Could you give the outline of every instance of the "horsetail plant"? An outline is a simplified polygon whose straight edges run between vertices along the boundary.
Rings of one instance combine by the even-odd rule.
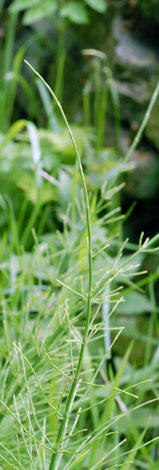
[[[117,178],[112,175],[109,182],[97,190],[91,189],[89,176],[92,168],[84,175],[79,144],[57,97],[39,73],[26,60],[26,63],[36,75],[42,86],[47,88],[59,110],[66,127],[57,134],[53,131],[38,130],[35,125],[27,121],[17,121],[2,140],[1,146],[2,164],[12,151],[16,159],[10,162],[12,168],[24,165],[18,174],[14,173],[13,179],[23,191],[24,200],[19,212],[11,197],[4,195],[0,197],[0,203],[5,216],[9,213],[8,219],[3,224],[10,237],[4,233],[0,249],[1,289],[1,325],[0,346],[1,350],[0,401],[1,406],[0,447],[0,465],[6,470],[56,470],[113,469],[130,470],[132,466],[153,470],[157,457],[156,446],[158,442],[156,417],[153,411],[158,402],[158,384],[156,380],[159,353],[157,338],[151,337],[152,326],[158,322],[154,312],[149,328],[148,345],[144,367],[135,369],[131,362],[133,342],[136,330],[132,328],[132,319],[142,311],[151,313],[151,309],[158,311],[152,296],[146,296],[143,287],[158,278],[158,273],[145,276],[145,257],[158,251],[158,234],[151,241],[141,233],[138,245],[119,237],[118,221],[124,220],[117,203],[116,194],[120,194],[123,184],[113,185]],[[52,143],[56,137],[63,144],[67,135],[67,143],[62,148],[62,157],[55,170],[56,148]],[[121,332],[128,340],[122,358],[114,349]],[[73,154],[76,158],[75,165],[66,165],[65,150],[70,144],[70,135],[73,146]],[[144,121],[145,125],[158,93],[158,86]],[[141,346],[147,342],[147,335],[141,334],[140,339]],[[151,419],[155,430],[150,441]],[[51,167],[47,166],[47,155],[51,155]],[[61,219],[64,229],[56,230]],[[142,391],[138,402],[138,388],[142,386]],[[47,171],[56,175],[59,179],[55,179]],[[120,326],[125,312],[124,326]],[[68,198],[64,194],[71,189]],[[52,146],[47,147],[49,138]],[[62,172],[66,180],[61,179]],[[143,427],[138,426],[138,420]],[[118,173],[120,180],[120,167]]]
[[[76,362],[75,374],[72,366],[72,378],[68,377],[67,373],[62,374],[72,382],[68,393],[63,392],[56,413],[59,418],[60,423],[54,445],[51,446],[51,456],[48,466],[48,470],[59,470],[62,457],[67,450],[66,441],[73,435],[79,417],[83,415],[84,411],[90,410],[95,429],[82,442],[79,440],[77,451],[77,456],[74,461],[72,456],[66,464],[68,470],[75,468],[85,456],[86,458],[91,445],[92,449],[91,454],[86,463],[93,468],[98,468],[102,470],[106,459],[114,450],[117,455],[113,458],[118,460],[118,452],[121,445],[126,442],[126,438],[120,441],[116,436],[116,442],[113,448],[105,454],[103,454],[103,442],[98,447],[98,439],[103,436],[107,438],[106,430],[119,419],[126,414],[128,415],[129,410],[122,401],[118,401],[123,412],[122,415],[113,416],[113,410],[118,392],[122,392],[134,398],[138,398],[136,394],[131,394],[127,389],[122,391],[119,387],[120,379],[127,363],[131,350],[131,344],[123,359],[115,378],[110,383],[105,375],[106,388],[111,388],[111,394],[101,399],[100,404],[105,403],[105,408],[101,417],[98,416],[97,405],[97,400],[94,394],[86,389],[84,400],[89,395],[91,406],[87,406],[83,411],[80,407],[81,399],[78,390],[81,380],[80,376],[83,364],[87,351],[87,344],[92,341],[95,333],[99,332],[99,338],[105,339],[105,329],[110,331],[109,322],[104,329],[101,322],[97,328],[93,326],[93,319],[90,323],[91,314],[92,298],[94,303],[99,305],[94,316],[98,315],[99,307],[108,300],[101,296],[104,281],[108,283],[107,297],[111,305],[111,297],[120,292],[120,286],[110,292],[110,284],[117,276],[121,277],[130,270],[130,276],[135,275],[134,271],[139,266],[131,264],[136,257],[149,250],[149,245],[155,241],[146,240],[143,245],[141,239],[139,242],[139,247],[133,255],[129,255],[125,262],[120,264],[120,258],[123,254],[120,250],[109,270],[105,274],[105,265],[99,272],[101,277],[93,288],[92,244],[91,211],[87,187],[81,160],[81,158],[75,138],[63,109],[56,95],[48,84],[29,62],[26,59],[25,62],[47,88],[58,108],[68,131],[72,142],[77,160],[83,189],[84,199],[83,206],[85,210],[86,218],[87,245],[88,279],[88,293],[79,295],[86,301],[86,313],[83,334],[75,330],[72,324],[67,311],[67,300],[65,303],[65,313],[69,328],[71,328],[77,340],[79,353]],[[91,367],[87,371],[89,378],[88,383],[83,381],[82,385],[90,385],[98,388],[98,384],[94,384],[95,378],[99,372],[103,373],[101,368],[106,357],[109,357],[109,353],[113,345],[123,330],[121,326],[114,329],[117,333],[111,344],[106,344],[106,353],[97,368],[95,375],[93,377]],[[125,159],[127,162],[132,151],[136,146],[146,124],[159,92],[159,86],[158,84],[139,132]],[[67,432],[71,415],[75,416],[74,405],[75,397],[79,406],[74,423],[67,437]],[[136,440],[139,447],[133,447],[133,458],[135,458],[137,449],[144,447],[143,441],[144,433]],[[116,465],[128,470],[132,462],[130,454],[128,461],[122,462]],[[57,282],[65,288],[76,294],[78,293],[66,283],[56,279]],[[62,417],[59,412],[60,404],[65,394],[66,400]],[[113,217],[119,209],[117,208],[108,214],[107,218],[114,221]],[[129,419],[130,432],[138,434],[133,426]],[[102,217],[97,225],[100,229],[102,225]],[[107,321],[116,307],[107,315]],[[52,363],[54,368],[61,373],[61,370]],[[44,348],[47,359],[51,359]],[[123,297],[116,302],[117,307]],[[145,273],[145,271],[140,271],[137,275]],[[103,252],[99,248],[96,253]],[[137,383],[129,387],[137,387]],[[106,402],[110,397],[110,405]],[[146,380],[140,382],[143,383],[149,382]],[[138,409],[135,406],[131,411]],[[94,290],[97,291],[93,298]],[[130,288],[134,284],[130,282]],[[88,337],[91,330],[90,339]],[[113,463],[113,468],[117,466]]]
[[[77,385],[83,361],[89,328],[91,312],[91,306],[92,284],[92,247],[91,224],[90,215],[89,200],[87,188],[86,184],[82,165],[79,151],[72,131],[68,122],[67,118],[61,105],[58,99],[55,94],[51,88],[43,78],[34,68],[29,62],[25,60],[25,62],[31,69],[41,80],[47,88],[52,96],[61,113],[62,117],[70,135],[77,159],[82,183],[84,192],[85,203],[86,217],[88,240],[88,256],[89,278],[88,290],[87,305],[86,315],[85,328],[80,351],[78,362],[74,378],[67,398],[64,415],[64,418],[61,422],[58,433],[56,441],[56,450],[58,450],[58,445],[65,437],[67,429],[68,424],[69,416],[72,406],[76,392]],[[53,451],[49,467],[49,470],[58,470],[61,457],[62,456],[57,454],[57,451]]]

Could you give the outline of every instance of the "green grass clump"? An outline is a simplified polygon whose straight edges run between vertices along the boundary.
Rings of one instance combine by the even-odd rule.
[[[59,470],[63,469],[102,470],[119,468],[123,470],[145,469],[154,470],[158,464],[158,421],[156,417],[158,410],[158,342],[152,333],[158,327],[157,308],[155,301],[155,283],[158,278],[157,271],[147,277],[144,266],[146,256],[158,253],[158,234],[151,240],[145,239],[142,233],[138,245],[122,240],[122,226],[124,218],[117,204],[123,184],[117,180],[127,163],[118,162],[113,158],[107,158],[105,170],[109,173],[108,183],[95,186],[91,163],[95,164],[94,154],[90,163],[85,161],[87,172],[85,179],[81,159],[87,148],[93,149],[92,136],[81,140],[79,132],[75,131],[80,142],[78,146],[63,110],[54,93],[37,72],[33,69],[49,90],[59,109],[71,139],[77,159],[76,163],[64,130],[58,135],[49,131],[37,130],[34,124],[26,121],[19,121],[12,126],[1,142],[3,176],[8,175],[13,185],[6,196],[4,176],[2,180],[1,211],[1,224],[3,231],[0,254],[1,282],[1,315],[0,334],[1,356],[1,397],[0,464],[3,469],[24,469]],[[141,331],[135,339],[136,317],[140,316],[142,323],[150,311],[147,331]],[[158,92],[157,87],[146,116],[131,150],[133,150],[146,123]],[[137,339],[144,347],[145,358],[140,365],[135,349]],[[123,354],[113,353],[121,337],[126,339]],[[5,155],[11,152],[5,167]]]

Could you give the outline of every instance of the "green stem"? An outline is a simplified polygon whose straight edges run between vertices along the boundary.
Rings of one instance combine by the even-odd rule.
[[[4,4],[5,0],[0,0],[0,14],[1,14]]]
[[[155,89],[150,102],[149,104],[143,120],[140,127],[139,128],[134,140],[133,141],[124,159],[124,163],[125,163],[129,160],[132,153],[136,148],[140,140],[144,130],[150,117],[152,111],[159,94],[159,82],[158,82]]]
[[[11,71],[14,43],[16,28],[17,18],[17,14],[11,14],[9,18],[9,22],[7,35],[4,50],[3,76],[2,84],[3,88],[3,98],[1,103],[0,114],[0,129],[1,129],[3,133],[7,128],[9,124],[8,119],[8,115],[9,105],[8,105],[10,98],[10,85],[6,78],[7,73]]]
[[[104,70],[106,74],[108,83],[110,89],[110,93],[111,93],[114,110],[115,128],[115,139],[116,149],[120,156],[120,145],[121,125],[120,106],[119,100],[119,96],[115,86],[115,84],[112,73],[111,69],[107,66],[105,66]]]
[[[73,181],[72,192],[72,209],[71,213],[72,225],[73,230],[74,230],[75,224],[75,213],[76,197],[77,186],[78,178],[78,163],[76,159],[76,161],[74,171]]]
[[[83,109],[84,123],[86,127],[92,126],[91,125],[91,113],[90,106],[91,98],[90,94],[91,90],[91,83],[90,76],[85,84],[83,91]]]
[[[65,28],[65,24],[63,21],[60,25],[59,23],[58,34],[58,42],[57,59],[57,63],[56,67],[57,69],[55,87],[55,94],[58,98],[60,102],[62,102],[63,92],[64,71],[66,55],[66,51],[64,45],[64,38]]]
[[[58,445],[65,435],[67,430],[68,422],[71,409],[74,398],[76,392],[76,388],[78,384],[79,375],[81,370],[87,338],[89,327],[91,311],[91,304],[92,282],[92,244],[91,227],[90,212],[88,195],[87,188],[80,156],[76,143],[75,139],[64,112],[62,107],[56,96],[50,87],[40,74],[25,60],[26,63],[39,78],[40,78],[47,88],[52,96],[60,111],[69,133],[71,138],[72,142],[77,158],[81,178],[84,192],[86,212],[86,218],[88,237],[88,254],[89,276],[88,296],[87,301],[87,306],[86,321],[84,333],[83,340],[80,351],[76,372],[67,398],[64,415],[64,419],[62,420],[60,425],[59,430],[56,441],[56,452],[53,452],[49,466],[49,470],[57,470],[60,462],[58,451]]]
[[[94,78],[95,86],[94,105],[94,125],[96,130],[96,134],[98,131],[98,113],[100,104],[101,86],[101,79],[100,64],[99,59],[96,59],[94,66]]]
[[[104,86],[104,88],[102,91],[101,96],[99,109],[98,116],[98,121],[97,140],[97,152],[99,152],[102,147],[103,145],[104,147],[104,142],[105,124],[105,120],[107,103],[107,99],[108,93],[106,88]]]

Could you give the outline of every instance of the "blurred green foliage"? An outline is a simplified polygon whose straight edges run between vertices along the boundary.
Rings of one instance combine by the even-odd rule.
[[[159,22],[159,7],[158,0],[149,0],[143,1],[145,0],[139,0],[139,5],[142,11],[146,18],[153,20],[155,22]]]
[[[134,199],[152,197],[157,193],[158,166],[155,151],[152,155],[136,148],[150,118],[149,133],[152,126],[151,112],[159,92],[157,86],[144,118],[134,139],[125,137],[123,126],[125,115],[120,109],[119,92],[108,54],[91,46],[90,39],[104,34],[98,26],[108,18],[107,37],[111,28],[111,2],[103,0],[64,1],[14,0],[10,4],[0,3],[4,26],[1,33],[0,56],[2,66],[0,74],[0,226],[1,232],[0,255],[0,363],[1,367],[0,386],[0,466],[5,470],[50,470],[52,455],[56,455],[56,469],[101,470],[118,467],[122,470],[156,470],[159,463],[158,444],[158,402],[159,382],[158,365],[159,354],[158,341],[159,329],[158,284],[159,280],[158,259],[158,233],[150,240],[141,233],[140,237],[131,231],[131,240],[125,239],[125,226],[133,216],[135,231],[137,226]],[[89,282],[88,267],[88,234],[85,215],[86,209],[81,175],[69,135],[43,81],[28,72],[27,66],[22,66],[24,57],[29,55],[38,68],[50,76],[58,98],[68,105],[68,114],[73,101],[75,110],[72,128],[85,174],[93,247],[91,255],[92,261],[93,287],[91,293],[91,316],[87,339],[82,340],[85,329]],[[79,79],[80,63],[68,71],[65,52],[71,51],[77,64],[77,48],[80,52],[84,71],[83,82],[73,89],[72,75]],[[83,362],[68,417],[65,412],[69,393],[76,374],[80,349],[85,346]],[[120,208],[124,188],[132,197],[124,214]],[[64,419],[66,434],[59,444],[57,431]],[[70,102],[62,99],[69,83]],[[132,51],[139,49],[127,34]],[[140,5],[146,15],[148,2]],[[53,61],[56,74],[52,79]],[[81,95],[75,100],[78,89]],[[125,37],[122,30],[121,43]],[[89,48],[87,41],[87,31],[89,36]],[[95,24],[96,32],[92,33]]]

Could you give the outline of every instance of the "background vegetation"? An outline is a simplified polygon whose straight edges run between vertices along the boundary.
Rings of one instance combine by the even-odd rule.
[[[1,233],[0,254],[1,301],[0,326],[0,358],[1,364],[0,387],[0,469],[59,470],[63,469],[98,470],[114,469],[129,470],[156,470],[159,464],[158,423],[159,372],[158,267],[158,193],[159,185],[158,102],[158,43],[159,21],[158,1],[76,0],[13,0],[9,2],[1,0],[0,55],[0,220]]]

